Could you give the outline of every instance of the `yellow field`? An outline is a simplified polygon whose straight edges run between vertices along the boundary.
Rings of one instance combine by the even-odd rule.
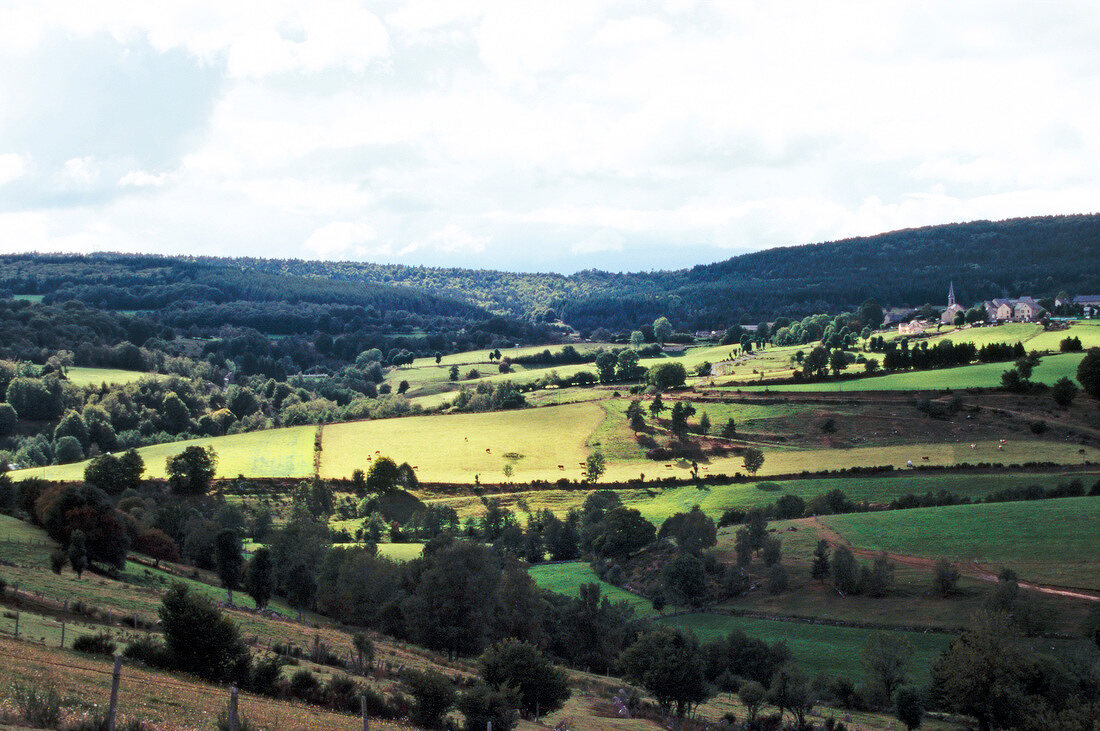
[[[120,385],[138,381],[143,378],[162,379],[168,377],[163,374],[159,374],[128,370],[106,368],[72,367],[67,369],[66,374],[69,381],[79,386],[98,386],[104,383],[111,385]]]
[[[415,466],[420,481],[451,482],[473,482],[477,475],[482,482],[504,481],[503,467],[511,463],[515,481],[579,476],[579,464],[587,457],[586,440],[604,418],[604,410],[596,403],[581,403],[553,407],[481,414],[450,414],[328,425],[324,431],[321,476],[332,478],[349,477],[354,469],[369,469],[371,457],[377,453]]]
[[[309,477],[313,471],[313,446],[316,426],[301,426],[155,445],[138,449],[145,462],[147,478],[162,478],[166,476],[166,459],[179,453],[189,446],[213,446],[218,456],[217,477],[231,478],[241,474],[250,477]],[[70,464],[20,470],[10,474],[14,480],[33,476],[54,480],[81,480],[87,461]]]

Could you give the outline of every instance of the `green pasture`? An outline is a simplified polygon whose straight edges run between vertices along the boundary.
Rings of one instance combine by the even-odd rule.
[[[549,591],[568,596],[579,597],[579,587],[583,584],[597,583],[600,587],[602,595],[614,602],[625,601],[635,610],[635,616],[642,617],[655,615],[651,601],[600,579],[587,563],[579,561],[568,562],[545,564],[537,564],[529,567],[529,574],[538,586]]]
[[[515,482],[538,478],[579,477],[582,469],[579,465],[587,456],[586,440],[604,418],[604,410],[595,402],[560,406],[488,413],[435,415],[328,425],[324,429],[321,473],[323,477],[349,477],[355,468],[367,470],[373,456],[389,456],[399,463],[407,461],[416,468],[421,481],[473,483],[476,476],[482,483],[504,481],[503,467],[511,464]]]
[[[936,342],[943,340],[950,341],[954,343],[971,343],[980,348],[984,345],[999,343],[1005,343],[1014,344],[1021,341],[1029,351],[1036,349],[1031,340],[1043,332],[1042,324],[1032,323],[1005,323],[1000,325],[980,327],[970,327],[956,330],[944,328],[945,334],[929,338],[930,347]]]
[[[1002,373],[1013,365],[1009,362],[999,363],[988,363],[933,370],[904,372],[850,381],[829,381],[817,383],[797,383],[767,386],[745,386],[736,389],[746,391],[807,392],[913,390],[933,390],[977,388],[991,388],[1000,386]],[[1064,376],[1075,380],[1077,366],[1083,357],[1083,353],[1066,353],[1043,357],[1033,373],[1032,381],[1051,384]]]
[[[1067,330],[1045,331],[1037,335],[1026,343],[1028,349],[1058,351],[1062,340],[1068,337],[1075,337],[1081,340],[1083,348],[1100,347],[1100,321],[1094,320],[1084,320],[1073,323]]]
[[[121,385],[137,381],[143,378],[162,379],[166,377],[162,374],[157,374],[137,371],[107,368],[71,367],[66,370],[66,376],[69,381],[79,386],[98,386],[104,383],[111,385]]]
[[[726,635],[734,629],[741,629],[746,635],[773,642],[782,641],[788,644],[796,663],[811,676],[820,672],[835,676],[845,676],[858,681],[863,674],[859,655],[875,631],[868,629],[738,617],[709,613],[697,613],[659,619],[662,623],[695,633],[703,641]],[[888,635],[903,637],[915,647],[908,677],[916,684],[927,683],[928,672],[935,660],[952,639],[952,635],[930,632],[892,632]]]
[[[1056,585],[1100,589],[1100,499],[1093,496],[1025,502],[955,506],[897,511],[827,516],[819,519],[855,546],[904,554],[932,557],[947,557],[984,564],[994,567],[1007,566],[1015,570],[1021,579]]]
[[[1081,340],[1083,349],[1100,346],[1100,321],[1081,320],[1073,323],[1067,329],[1046,331],[1039,323],[1007,323],[995,326],[973,327],[948,331],[943,334],[929,338],[930,343],[948,340],[957,343],[968,342],[980,347],[985,344],[1006,342],[1011,344],[1022,342],[1028,351],[1059,351],[1061,340],[1070,337],[1076,337]]]
[[[702,488],[691,485],[661,490],[655,497],[648,497],[644,491],[625,491],[624,501],[657,525],[670,515],[687,511],[697,505],[716,521],[726,509],[761,507],[772,504],[784,495],[795,495],[809,502],[812,498],[835,489],[841,490],[853,502],[885,503],[908,494],[922,495],[942,491],[978,500],[998,490],[1039,485],[1050,488],[1074,479],[1082,480],[1087,490],[1100,477],[1100,473],[925,474],[907,472],[899,474],[879,476],[801,479],[707,486]]]
[[[147,478],[162,478],[166,476],[166,459],[180,453],[188,446],[213,447],[218,456],[217,477],[230,478],[242,474],[248,477],[309,477],[313,471],[313,448],[316,426],[300,426],[161,444],[141,448],[137,450],[145,462]],[[40,477],[52,480],[82,480],[87,461],[69,464],[25,469],[10,473],[13,479],[18,480],[27,477]]]
[[[392,560],[402,562],[406,562],[418,558],[423,554],[424,544],[420,543],[382,543],[377,546],[379,555],[383,556]]]

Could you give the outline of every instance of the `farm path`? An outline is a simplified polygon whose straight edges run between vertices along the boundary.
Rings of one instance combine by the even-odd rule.
[[[831,547],[842,545],[851,550],[854,555],[865,558],[873,558],[881,555],[879,551],[854,546],[840,534],[815,517],[791,521],[813,527],[819,537],[827,541]],[[1032,582],[1018,581],[1020,587],[1037,591],[1047,594],[1093,602],[1100,602],[1100,594],[1078,589],[1040,584]],[[962,561],[957,563],[957,567],[962,575],[979,580],[995,583],[999,580],[994,568],[975,561]],[[896,563],[918,568],[925,568],[931,571],[938,560],[927,557],[887,552],[888,558]]]

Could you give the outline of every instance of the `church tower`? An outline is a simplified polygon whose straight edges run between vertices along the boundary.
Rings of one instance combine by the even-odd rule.
[[[955,294],[953,286],[953,281],[951,281],[948,296],[948,308],[956,304]]]

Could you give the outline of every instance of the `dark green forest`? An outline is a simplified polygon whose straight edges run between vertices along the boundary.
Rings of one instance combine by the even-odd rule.
[[[549,333],[530,325],[561,319],[583,333],[603,328],[613,331],[631,330],[666,315],[679,330],[723,329],[732,325],[852,309],[869,298],[892,308],[943,302],[950,281],[963,303],[1007,295],[1053,296],[1063,289],[1072,294],[1100,292],[1100,214],[983,221],[918,228],[841,241],[776,248],[676,271],[621,273],[587,270],[571,275],[294,260],[192,258],[104,254],[85,256],[11,255],[0,257],[0,291],[44,295],[44,303],[79,301],[95,308],[145,313],[158,324],[196,335],[224,325],[252,329],[271,335],[306,335],[318,331],[336,335],[353,330],[395,335],[456,332],[469,324],[489,335],[470,342],[477,348],[498,338],[526,342]],[[424,347],[449,350],[454,338],[440,337]],[[388,351],[389,342],[370,344]]]

